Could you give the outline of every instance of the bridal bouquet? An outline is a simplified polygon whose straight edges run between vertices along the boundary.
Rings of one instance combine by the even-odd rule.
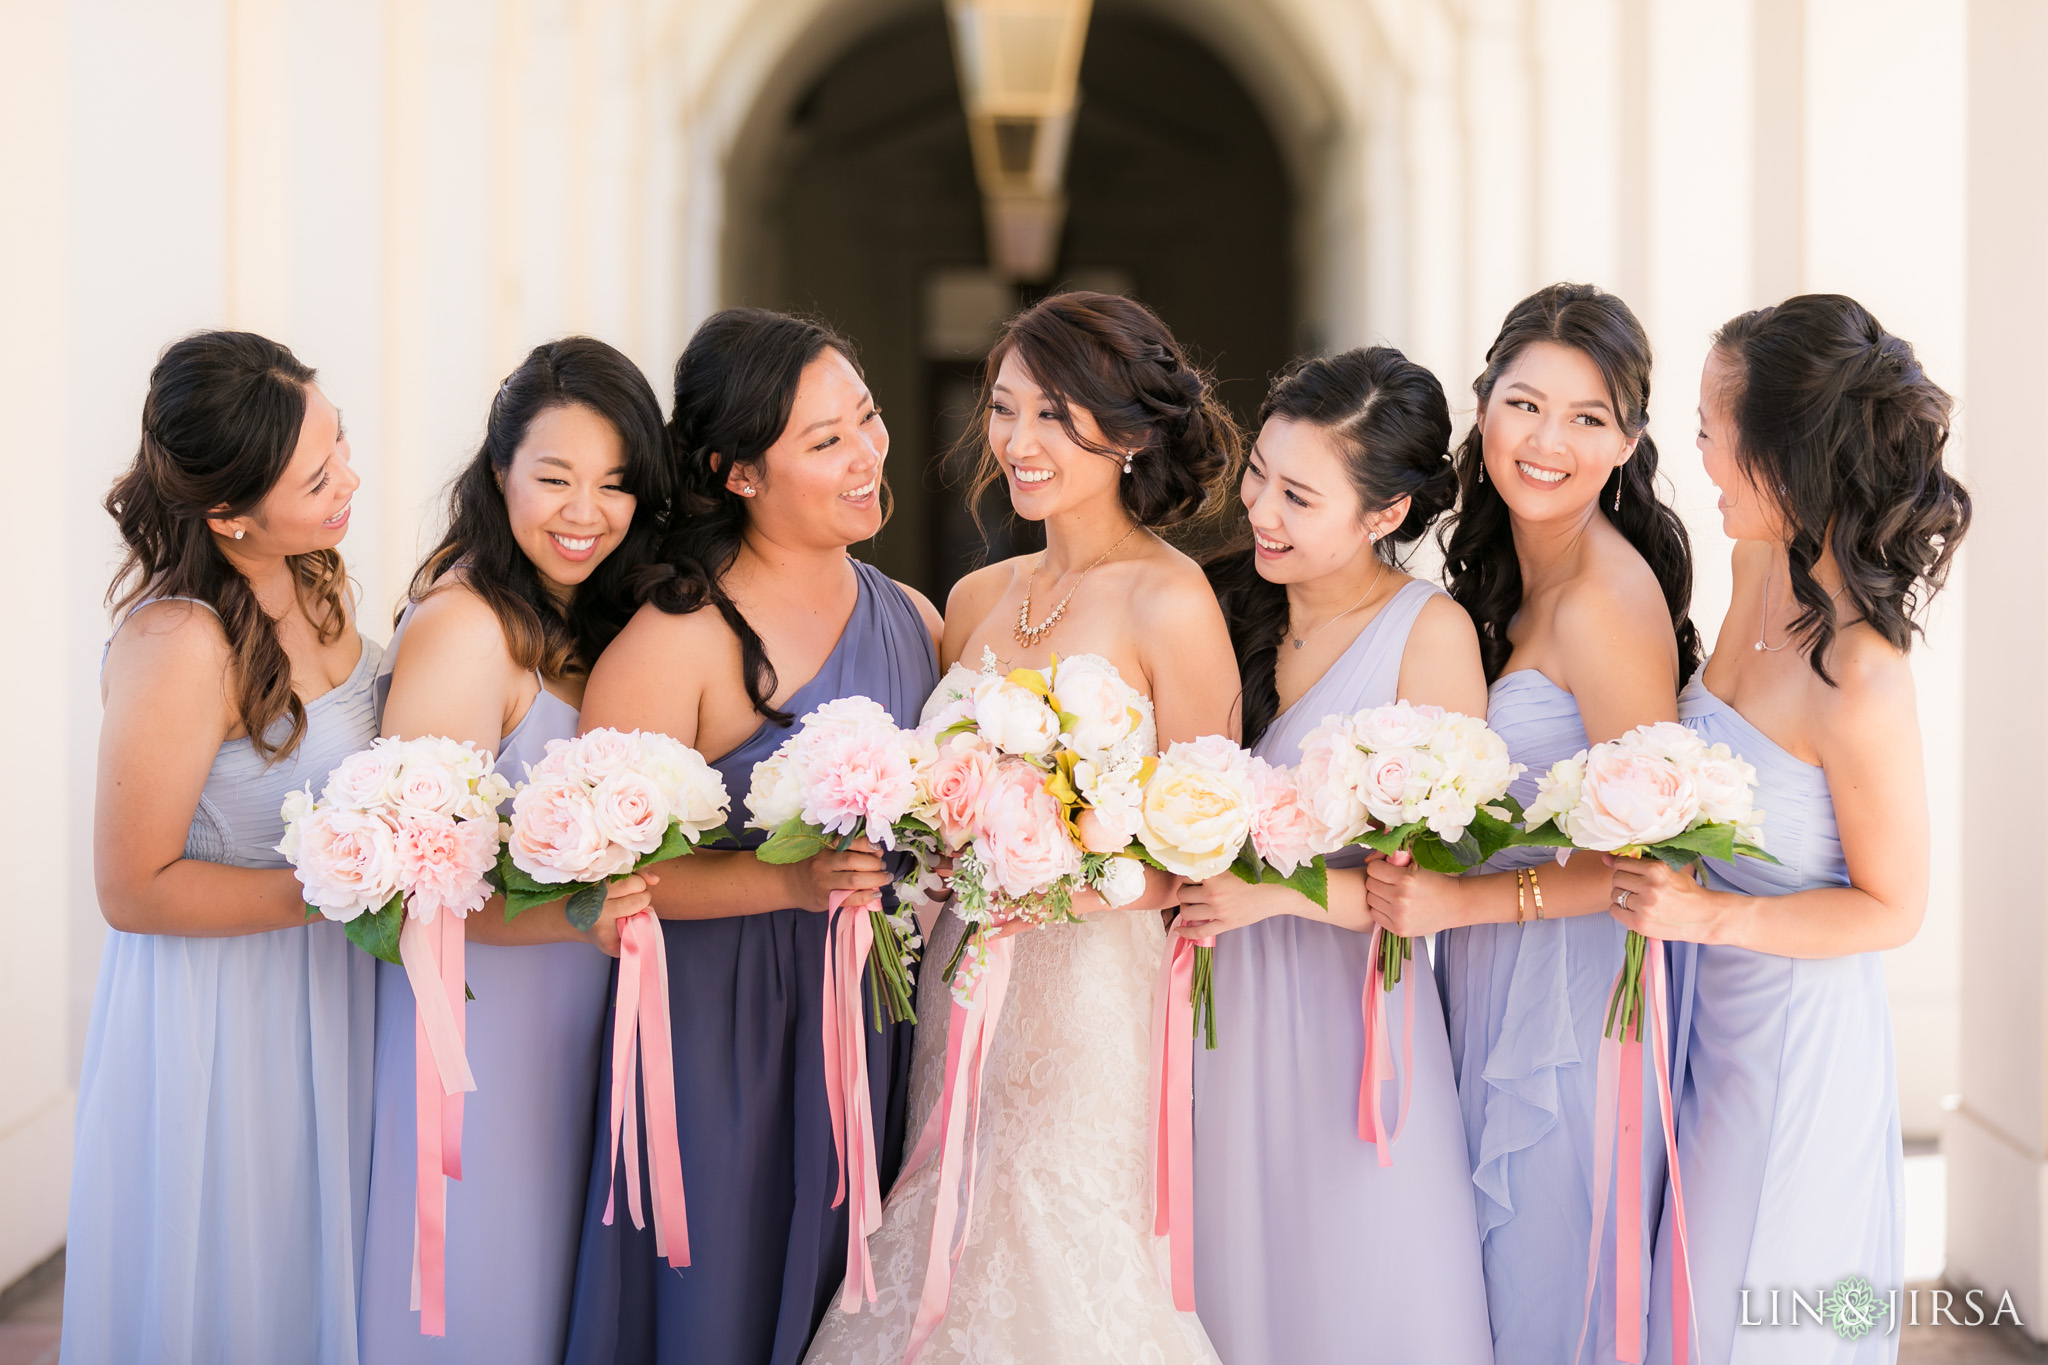
[[[538,905],[566,898],[565,912],[572,926],[587,931],[602,914],[609,882],[647,865],[692,853],[705,842],[731,838],[725,824],[730,801],[722,778],[695,750],[662,733],[599,728],[572,739],[553,739],[514,796],[507,840],[497,871],[505,895],[507,920]],[[629,1211],[636,1227],[643,1227],[636,1129],[627,1122],[626,1103],[642,1085],[648,1150],[647,1173],[657,1253],[679,1268],[690,1263],[676,1111],[666,954],[662,932],[651,910],[620,920],[620,956],[614,1009],[610,1125],[613,1173],[618,1170],[623,1137]],[[611,1224],[613,1209],[609,1196],[603,1222]]]
[[[1632,857],[1653,857],[1678,870],[1689,869],[1704,856],[1732,862],[1737,855],[1775,862],[1761,844],[1762,812],[1755,808],[1755,771],[1724,744],[1708,745],[1689,727],[1670,721],[1642,726],[1554,765],[1538,782],[1538,794],[1527,813],[1527,842],[1557,845],[1561,863],[1575,847]],[[1617,1282],[1641,1283],[1638,1196],[1642,1143],[1629,1136],[1643,1096],[1643,1027],[1646,1017],[1659,1040],[1652,1049],[1680,1262],[1672,1279],[1674,1331],[1685,1331],[1689,1293],[1689,1253],[1671,1093],[1668,1001],[1663,946],[1632,930],[1626,935],[1623,962],[1612,988],[1599,1050],[1595,1147],[1595,1205],[1588,1259],[1596,1258],[1605,1231],[1606,1171],[1615,1163]],[[1641,1360],[1640,1317],[1632,1305],[1616,1322],[1617,1356],[1624,1360]],[[1673,1359],[1686,1357],[1683,1335],[1675,1337]],[[1582,1324],[1581,1345],[1589,1324],[1590,1298]]]
[[[445,1336],[445,1180],[460,1177],[461,1096],[477,1088],[464,1049],[464,918],[492,895],[501,834],[497,808],[512,788],[493,768],[491,754],[441,736],[402,740],[387,737],[348,757],[332,772],[318,801],[309,788],[289,794],[283,804],[284,836],[277,848],[295,868],[310,910],[342,923],[350,940],[380,959],[404,967],[415,998],[418,1151],[439,1155],[420,1162],[417,1177],[416,1224],[422,1333]]]
[[[1298,776],[1307,809],[1330,833],[1333,848],[1356,842],[1388,855],[1408,854],[1423,868],[1456,876],[1519,841],[1519,808],[1506,792],[1523,765],[1511,763],[1505,742],[1479,719],[1428,705],[1398,701],[1348,717],[1330,716],[1303,740]],[[1413,954],[1411,939],[1380,935],[1376,968],[1384,990],[1391,992]]]

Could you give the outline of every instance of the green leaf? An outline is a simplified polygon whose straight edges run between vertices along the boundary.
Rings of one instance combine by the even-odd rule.
[[[1732,862],[1734,855],[1735,830],[1733,824],[1705,824],[1660,842],[1659,849],[1680,850],[1726,862]]]
[[[396,965],[401,964],[399,941],[404,915],[402,894],[396,894],[380,909],[360,915],[344,924],[344,931],[350,941],[376,958]]]
[[[1252,840],[1248,838],[1230,869],[1241,881],[1255,885],[1261,883],[1263,867]]]
[[[305,912],[305,920],[310,921],[321,915],[320,909],[310,903],[301,903]]]
[[[821,828],[805,823],[800,816],[791,818],[754,851],[759,861],[779,865],[793,864],[833,849],[836,841],[827,836]]]
[[[1264,881],[1288,886],[1310,900],[1323,910],[1328,911],[1328,892],[1327,873],[1323,858],[1319,856],[1300,866],[1290,875],[1282,876],[1275,868],[1264,867]]]
[[[1441,841],[1447,854],[1459,862],[1461,870],[1475,866],[1486,860],[1478,840],[1469,828],[1455,841]]]
[[[1737,839],[1734,844],[1735,852],[1742,856],[1751,858],[1774,865],[1780,865],[1780,861],[1766,851],[1761,846]]]
[[[607,882],[602,881],[580,887],[567,901],[564,908],[569,923],[580,932],[588,932],[601,916],[604,904],[607,898]]]
[[[692,841],[683,827],[672,821],[661,842],[654,851],[640,858],[635,866],[637,868],[694,853],[701,845],[734,838],[728,828],[722,825],[706,832],[697,841]]]
[[[1427,870],[1453,876],[1459,875],[1473,864],[1465,860],[1458,846],[1448,846],[1436,835],[1426,832],[1414,838],[1409,850],[1416,864]],[[1464,852],[1476,853],[1478,849],[1474,846]]]
[[[949,739],[958,735],[978,733],[978,727],[972,719],[961,719],[935,735],[935,744],[942,744]]]
[[[1514,824],[1495,818],[1482,810],[1476,813],[1472,824],[1468,826],[1467,835],[1476,845],[1479,855],[1474,863],[1485,862],[1504,849],[1515,845],[1517,831]],[[1510,800],[1498,803],[1515,812],[1515,819],[1519,820],[1519,812]]]
[[[1643,851],[1643,856],[1652,857],[1679,872],[1687,872],[1699,859],[1699,855],[1691,850],[1665,843],[1646,847]]]
[[[1355,842],[1390,856],[1407,848],[1415,836],[1426,827],[1418,821],[1386,830],[1368,829]]]
[[[508,850],[502,852],[496,869],[498,883],[505,901],[505,915],[508,923],[524,912],[562,899],[576,889],[575,883],[541,883],[515,864]]]

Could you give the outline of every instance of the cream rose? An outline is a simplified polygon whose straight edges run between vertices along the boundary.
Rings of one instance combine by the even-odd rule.
[[[1731,823],[1740,827],[1750,825],[1753,817],[1756,774],[1753,766],[1733,754],[1726,744],[1717,744],[1692,767],[1692,774],[1699,793],[1701,818],[1714,823]]]
[[[324,799],[331,805],[357,810],[390,803],[395,797],[397,780],[402,764],[403,750],[396,741],[379,737],[368,749],[349,755],[330,775],[324,791]]]
[[[1148,853],[1164,868],[1193,880],[1204,880],[1228,869],[1240,854],[1250,834],[1254,797],[1246,753],[1223,736],[1206,736],[1193,742],[1174,743],[1161,759],[1145,789],[1139,837]]]
[[[780,749],[753,768],[746,804],[751,816],[749,826],[773,832],[800,814],[803,806],[803,786],[802,775],[786,749]]]

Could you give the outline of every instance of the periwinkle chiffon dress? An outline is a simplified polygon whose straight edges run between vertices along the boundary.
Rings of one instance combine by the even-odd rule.
[[[635,1230],[625,1208],[623,1174],[613,1223],[603,1224],[612,1170],[610,1139],[601,1134],[591,1159],[566,1360],[575,1363],[660,1361],[662,1365],[792,1365],[800,1359],[844,1273],[848,1213],[831,1207],[838,1170],[827,1108],[819,1010],[827,941],[825,915],[788,909],[722,918],[663,921],[668,965],[680,1143],[692,1265],[675,1271],[657,1257],[652,1229]],[[826,663],[783,706],[797,718],[832,699],[861,695],[883,704],[901,726],[914,726],[938,676],[931,634],[910,598],[879,570],[855,560],[860,590],[854,611]],[[865,1032],[882,1189],[889,1189],[902,1156],[912,1029],[892,1024]],[[743,823],[752,770],[792,733],[765,722],[745,743],[715,763],[733,799],[733,829]],[[605,1030],[596,1107],[601,1120],[609,1113],[610,1028]],[[766,836],[750,829],[740,842],[751,849]]]
[[[304,926],[220,938],[108,932],[85,1043],[68,1223],[61,1360],[76,1365],[248,1365],[353,1365],[357,1358],[355,1302],[367,1181],[374,984],[373,960],[348,943],[340,925],[320,918]],[[375,737],[371,685],[381,650],[363,637],[361,658],[343,684],[306,703],[307,728],[293,753],[268,765],[246,737],[227,741],[216,754],[188,832],[184,857],[246,868],[283,868],[281,805],[287,793],[310,783],[318,792],[332,767]],[[282,718],[271,737],[289,733]]]
[[[1566,1365],[1579,1342],[1586,1301],[1586,1268],[1593,1223],[1592,1182],[1598,1049],[1613,981],[1622,963],[1626,930],[1605,912],[1535,921],[1533,901],[1526,923],[1461,926],[1441,935],[1437,963],[1470,1158],[1496,1361],[1503,1365]],[[1538,777],[1588,746],[1576,699],[1536,670],[1518,670],[1500,677],[1489,690],[1488,723],[1506,742],[1514,761],[1527,766],[1510,791],[1525,807],[1534,800]],[[1614,1200],[1610,1192],[1582,1361],[1615,1361]],[[1655,1083],[1645,1081],[1642,1135],[1642,1255],[1648,1258],[1664,1187],[1665,1157]],[[1518,849],[1498,855],[1488,869],[1555,869],[1553,849]],[[1643,1312],[1650,1293],[1647,1272],[1638,1311]]]
[[[475,998],[466,1009],[466,1052],[479,1088],[464,1099],[461,1180],[447,1183],[446,1337],[423,1336],[410,1302],[416,1192],[415,1003],[404,968],[377,963],[375,1126],[360,1324],[363,1363],[464,1361],[492,1365],[555,1365],[562,1357],[593,1132],[600,1033],[605,1015],[612,960],[586,943],[496,946],[470,941],[465,948],[465,977]],[[496,769],[516,785],[543,756],[548,740],[577,734],[578,710],[546,689],[542,689],[499,747]],[[394,664],[413,609],[408,607],[386,656]],[[379,716],[391,685],[388,665],[376,680]]]
[[[1825,959],[1794,959],[1723,945],[1687,945],[1694,963],[1677,1131],[1687,1219],[1699,1360],[1707,1363],[1789,1361],[1866,1365],[1895,1360],[1899,1339],[1884,1316],[1861,1338],[1845,1338],[1803,1316],[1800,1326],[1740,1330],[1741,1289],[1753,1289],[1751,1319],[1768,1318],[1769,1290],[1831,1291],[1844,1276],[1861,1275],[1873,1287],[1880,1304],[1903,1284],[1903,1161],[1893,1042],[1881,957],[1875,952]],[[1710,743],[1724,742],[1756,769],[1765,846],[1780,865],[1749,859],[1705,864],[1711,888],[1767,897],[1849,883],[1826,774],[1789,754],[1706,688],[1702,672],[1680,694],[1680,717]],[[1669,1360],[1673,1221],[1667,1209],[1660,1232],[1651,1307],[1650,1360]]]
[[[1436,982],[1421,953],[1385,1001],[1394,1058],[1400,1059],[1404,991],[1416,990],[1411,1110],[1389,1167],[1380,1166],[1375,1146],[1358,1137],[1358,1101],[1365,1044],[1361,1007],[1373,937],[1299,915],[1282,915],[1219,935],[1214,955],[1218,1048],[1195,1050],[1195,1270],[1198,1314],[1225,1365],[1386,1361],[1489,1362],[1493,1359],[1477,1232],[1471,1217],[1471,1173]],[[1414,621],[1438,588],[1415,581],[1394,596],[1319,681],[1268,727],[1254,751],[1276,765],[1299,762],[1301,739],[1324,719],[1395,701],[1404,648]],[[1398,1084],[1383,1091],[1389,1133],[1400,1117]]]

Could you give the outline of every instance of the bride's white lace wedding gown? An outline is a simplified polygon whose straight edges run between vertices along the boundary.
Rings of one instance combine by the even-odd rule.
[[[1172,1365],[1218,1360],[1195,1315],[1176,1312],[1155,1260],[1149,1158],[1149,1076],[1153,994],[1166,943],[1160,915],[1143,911],[1102,913],[1083,924],[1028,931],[1016,937],[1011,982],[985,1072],[972,1223],[945,1314],[921,1360],[989,1365],[1083,1365],[1088,1361]],[[936,1155],[898,1181],[871,1244],[879,1300],[848,1316],[834,1302],[806,1358],[808,1365],[900,1365],[924,1283],[939,1165]],[[964,929],[949,908],[929,936],[919,977],[909,1133],[914,1138],[941,1097],[950,997],[940,971]],[[939,687],[927,712],[950,700],[977,675],[958,664]],[[1157,750],[1149,706],[1141,730],[1147,753]]]

